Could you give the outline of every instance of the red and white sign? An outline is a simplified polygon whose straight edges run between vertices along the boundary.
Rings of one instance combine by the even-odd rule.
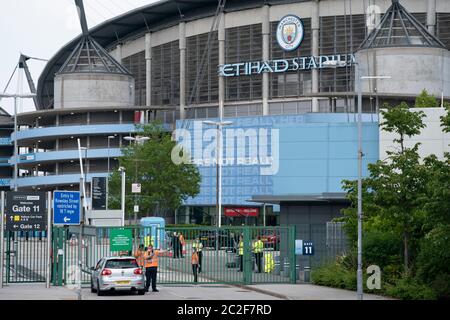
[[[229,208],[225,208],[225,216],[228,217],[257,217],[259,214],[259,208],[257,207],[233,207],[235,208],[227,207]]]

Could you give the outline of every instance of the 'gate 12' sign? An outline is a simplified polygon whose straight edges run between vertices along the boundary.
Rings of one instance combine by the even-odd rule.
[[[45,192],[7,192],[6,203],[6,231],[44,231],[47,227],[47,221],[45,197]]]
[[[59,225],[80,225],[80,192],[62,191],[54,191],[53,204],[54,214],[53,219],[53,223]]]

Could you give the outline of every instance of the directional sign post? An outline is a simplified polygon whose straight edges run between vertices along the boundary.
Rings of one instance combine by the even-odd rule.
[[[58,225],[80,225],[80,209],[81,205],[80,196],[80,192],[62,191],[54,191],[53,202],[54,213],[53,216],[53,224]]]
[[[45,192],[7,192],[6,207],[6,231],[45,231],[47,227],[46,205]]]

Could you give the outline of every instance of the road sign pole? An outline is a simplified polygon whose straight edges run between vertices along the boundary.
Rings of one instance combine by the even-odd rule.
[[[46,288],[50,288],[51,274],[51,249],[52,241],[51,243],[52,233],[52,200],[51,193],[50,190],[47,194],[47,260],[46,281]]]
[[[78,241],[78,264],[79,268],[78,272],[79,276],[78,293],[78,300],[82,300],[82,248],[83,234],[84,214],[85,206],[81,206],[80,227]],[[80,193],[82,185],[84,188],[84,180],[83,175],[80,179]],[[84,199],[85,194],[82,195],[83,199],[83,203],[85,203],[86,199]]]
[[[1,190],[1,204],[0,202],[1,208],[1,219],[0,240],[0,288],[3,288],[3,284],[4,268],[3,269],[4,263],[4,212],[5,202],[4,204],[5,196],[5,192]]]

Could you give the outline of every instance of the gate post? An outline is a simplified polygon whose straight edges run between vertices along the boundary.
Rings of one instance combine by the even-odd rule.
[[[51,274],[51,248],[52,226],[52,211],[51,196],[51,192],[48,192],[48,196],[47,213],[48,214],[47,219],[47,251],[46,272],[46,288],[50,288]]]
[[[288,247],[290,258],[290,264],[291,268],[290,277],[291,283],[295,284],[297,282],[296,273],[297,260],[296,255],[295,248],[296,228],[295,224],[289,227],[288,232],[289,230],[289,235],[288,239],[289,243]]]
[[[1,191],[1,216],[0,243],[0,288],[3,288],[4,265],[4,206],[5,192]]]
[[[244,237],[243,235],[244,250],[243,261],[244,265],[243,267],[244,279],[243,279],[245,284],[251,284],[252,280],[252,265],[251,246],[251,242],[250,227],[246,226],[245,226],[243,231]]]

